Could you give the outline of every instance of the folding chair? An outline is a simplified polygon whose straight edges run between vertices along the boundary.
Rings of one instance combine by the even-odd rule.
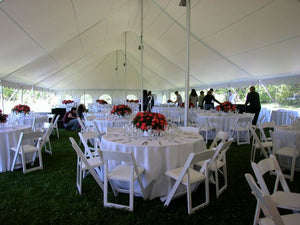
[[[206,145],[208,142],[208,138],[210,133],[212,139],[214,138],[213,135],[214,137],[213,133],[216,129],[211,125],[209,119],[207,118],[205,118],[205,124],[206,122],[205,126],[200,126],[200,133],[204,133],[204,138],[205,136]]]
[[[99,169],[103,165],[102,161],[100,157],[95,157],[88,159],[83,153],[74,139],[75,138],[69,137],[69,139],[71,142],[72,146],[75,151],[77,155],[77,169],[76,184],[79,194],[83,193],[82,192],[82,175],[85,171],[89,171],[89,172],[93,177],[102,190],[104,189],[103,184],[99,175],[100,174],[97,174],[95,169]]]
[[[60,115],[56,115],[55,119],[53,123],[51,133],[50,133],[51,135],[54,129],[56,130],[56,135],[59,140],[59,132],[58,125],[58,121],[60,117]]]
[[[300,218],[300,214],[298,213],[293,214],[281,215],[276,207],[276,205],[272,199],[270,195],[264,194],[262,190],[258,187],[254,180],[254,179],[251,174],[247,173],[245,177],[251,189],[257,200],[261,205],[262,210],[265,217],[266,218],[258,218],[257,220],[259,224],[264,225],[269,225],[273,224],[280,225],[294,225],[299,224]]]
[[[82,133],[86,132],[88,129],[88,128],[84,123],[82,120],[82,118],[81,120],[78,116],[77,119],[79,123],[80,127]]]
[[[270,155],[270,158],[264,159],[257,163],[253,162],[251,164],[253,170],[257,179],[259,185],[263,193],[271,196],[272,199],[278,208],[282,208],[295,211],[300,211],[300,194],[291,192],[283,175],[279,165],[274,155]],[[271,174],[276,176],[276,178],[273,189],[273,193],[271,195],[267,185],[264,179],[264,175],[269,172]],[[257,203],[254,220],[254,225],[258,224],[258,220],[260,213],[261,207],[259,201]],[[280,184],[283,191],[278,190]]]
[[[274,121],[270,121],[272,122],[265,122],[258,125],[258,127],[260,131],[260,137],[262,141],[272,141],[272,135],[271,137],[272,132],[274,129],[276,125]],[[267,130],[267,134],[266,132]]]
[[[46,153],[50,154],[51,156],[52,154],[52,148],[50,138],[51,133],[53,129],[52,130],[53,122],[55,121],[51,120],[50,124],[48,123],[44,123],[42,130],[43,134],[42,139],[42,149],[44,148]],[[48,148],[47,146],[48,143]]]
[[[141,194],[144,199],[146,198],[145,193],[144,187],[142,182],[141,175],[144,171],[144,168],[138,167],[135,159],[132,152],[129,153],[113,151],[101,151],[102,156],[104,161],[104,207],[112,207],[124,209],[131,211],[133,211],[134,205],[134,194],[135,192],[134,187],[134,183],[137,179],[141,190],[141,192],[137,194]],[[125,205],[109,202],[108,201],[108,181],[112,182],[111,183],[111,187],[116,197],[119,192],[124,193],[129,193],[129,205]],[[129,183],[129,189],[115,186],[112,181],[124,181]],[[108,169],[108,165],[109,161],[119,162],[120,164],[111,170]]]
[[[101,150],[100,147],[100,140],[97,134],[98,133],[96,133],[92,131],[88,131],[83,133],[79,132],[78,133],[78,134],[80,138],[81,142],[84,146],[85,151],[85,155],[91,158],[97,155],[98,155],[98,151]],[[93,146],[89,146],[89,143],[91,145]]]
[[[218,144],[218,142],[222,142],[222,143],[226,142],[227,138],[228,140],[229,134],[230,133],[223,131],[219,130],[216,135],[208,150],[215,150]]]
[[[176,193],[179,186],[181,184],[185,185],[186,187],[187,198],[188,214],[194,213],[197,210],[204,207],[209,204],[209,171],[211,163],[210,163],[212,158],[214,154],[214,151],[205,151],[197,153],[191,153],[186,161],[185,166],[177,168],[166,171],[166,175],[174,179],[175,183],[170,191],[164,204],[164,206],[168,206],[173,198],[180,197],[183,193]],[[197,182],[197,187],[201,182],[205,182],[205,201],[196,206],[193,207],[191,194],[192,190],[191,185]],[[203,160],[205,161],[200,170],[201,171],[195,171],[192,167],[195,163]]]
[[[256,133],[256,131],[250,126],[249,128],[251,133],[253,137],[253,140],[251,148],[250,161],[251,162],[255,161],[256,150],[259,149],[260,149],[262,154],[263,154],[265,158],[268,158],[268,151],[270,155],[272,152],[271,148],[272,148],[273,145],[271,141],[263,142],[261,141]]]
[[[236,135],[237,145],[244,144],[250,144],[250,133],[249,128],[251,127],[251,123],[253,119],[253,115],[252,117],[239,117],[236,122],[234,126],[230,129],[231,131],[231,136],[233,139],[234,135],[235,133]],[[240,135],[244,133],[244,137]],[[243,137],[244,141],[241,141]]]
[[[228,185],[227,172],[227,166],[226,153],[230,147],[233,141],[232,137],[231,139],[230,139],[226,142],[221,142],[214,151],[214,156],[212,157],[212,161],[213,161],[210,167],[210,171],[212,172],[210,178],[213,183],[215,183],[216,189],[216,197],[218,198],[224,190],[226,190]],[[219,174],[220,173],[223,177],[224,183],[222,187],[220,187]],[[204,161],[200,161],[195,163],[196,166],[202,167],[204,163]],[[213,173],[216,176],[212,177]]]
[[[42,156],[41,151],[41,140],[42,132],[34,132],[24,133],[22,132],[19,137],[19,140],[17,146],[11,147],[11,150],[14,151],[14,156],[11,167],[11,171],[13,171],[15,167],[17,158],[19,154],[21,157],[21,162],[24,174],[28,172],[31,172],[37,170],[42,170],[43,168]],[[35,167],[27,169],[26,164],[26,163],[31,162],[31,166],[33,166],[37,155],[38,154],[39,161],[39,165]],[[33,153],[32,159],[30,161],[26,161],[25,156],[25,155],[31,153]]]
[[[286,146],[285,146],[278,148],[276,142],[280,140],[281,139],[277,138],[280,134],[279,132],[279,134],[275,132],[273,134],[273,139],[274,145],[273,143],[274,148],[273,150],[273,154],[277,156],[290,158],[290,160],[285,164],[282,163],[281,166],[282,167],[286,169],[287,167],[290,171],[290,174],[283,173],[285,177],[290,179],[290,181],[293,181],[296,164],[296,160],[299,156],[300,158],[300,153],[298,149],[296,147]]]

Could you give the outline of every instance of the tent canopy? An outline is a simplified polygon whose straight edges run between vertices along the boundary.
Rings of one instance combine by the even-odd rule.
[[[33,0],[1,0],[0,5],[0,78],[3,84],[8,86],[19,85],[53,90],[82,89],[139,89],[141,85],[141,53],[139,49],[141,29],[141,0]],[[261,80],[268,82],[300,82],[300,1],[293,0],[191,0],[191,19],[190,86],[200,88],[248,85]],[[144,88],[150,90],[183,89],[185,84],[186,52],[185,30],[186,8],[179,6],[179,0],[143,0],[143,29],[144,57],[143,82]],[[127,76],[125,70],[125,51],[127,59]]]

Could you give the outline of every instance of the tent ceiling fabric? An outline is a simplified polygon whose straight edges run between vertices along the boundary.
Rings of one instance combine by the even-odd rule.
[[[17,84],[55,90],[80,89],[141,89],[141,54],[139,49],[141,26],[141,0],[63,0],[3,0],[0,4],[0,78],[3,84]],[[191,0],[191,19],[190,86],[202,88],[235,86],[249,84],[262,80],[268,83],[276,82],[300,82],[300,1],[293,0]],[[186,7],[179,7],[179,0],[144,0],[143,38],[144,44],[144,57],[143,82],[144,88],[150,90],[183,89],[185,85],[186,51],[185,29]],[[125,32],[127,37],[127,74],[124,66],[125,58]]]

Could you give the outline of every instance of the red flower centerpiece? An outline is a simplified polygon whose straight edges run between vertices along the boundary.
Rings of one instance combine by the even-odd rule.
[[[189,102],[189,108],[195,108],[195,105],[191,102]],[[180,107],[184,107],[185,105],[185,103],[184,102],[180,104]]]
[[[63,99],[62,104],[69,104],[75,102],[72,100],[64,100]]]
[[[3,114],[1,108],[0,111],[0,123],[6,123],[8,116],[7,114]]]
[[[28,114],[30,111],[30,107],[28,105],[24,105],[20,104],[15,106],[14,107],[12,110],[13,112],[17,114],[20,113]]]
[[[173,102],[170,98],[169,100],[168,98],[167,103],[173,103]]]
[[[224,102],[217,106],[216,107],[215,109],[218,111],[222,111],[226,112],[230,111],[234,111],[236,110],[236,106],[230,102],[229,101],[225,101],[227,102]]]
[[[115,115],[125,116],[126,114],[128,115],[132,113],[132,112],[131,108],[127,105],[117,105],[113,107],[111,111],[111,114],[117,114]]]
[[[107,104],[108,104],[108,102],[104,100],[100,99],[98,99],[95,101],[99,103],[100,104],[104,104],[102,105]]]
[[[168,125],[167,121],[164,115],[163,115],[159,113],[139,112],[138,112],[132,122],[135,126],[143,131],[148,131],[148,128],[150,128],[153,130],[160,130],[164,131],[165,130],[165,126]]]
[[[127,102],[130,103],[138,103],[140,101],[138,100],[131,100],[127,99]]]

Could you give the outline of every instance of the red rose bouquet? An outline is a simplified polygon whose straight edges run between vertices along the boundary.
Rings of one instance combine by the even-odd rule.
[[[125,116],[125,114],[129,114],[128,115],[132,113],[132,112],[131,108],[127,105],[117,105],[113,107],[111,111],[111,114],[122,115],[120,116]]]
[[[28,114],[30,111],[30,107],[28,105],[24,105],[20,104],[15,106],[13,106],[15,107],[11,110],[17,114],[19,113],[23,113]]]
[[[167,103],[173,103],[173,102],[170,98],[169,100],[168,98]]]
[[[107,101],[101,99],[97,99],[96,102],[100,103],[98,104],[104,104],[102,105],[107,104],[108,104]]]
[[[189,102],[189,108],[195,108],[195,105],[191,102]],[[184,107],[185,105],[185,103],[184,102],[180,104],[180,107]]]
[[[140,101],[138,100],[131,100],[127,99],[127,102],[130,103],[138,103]]]
[[[72,100],[64,100],[63,99],[62,104],[69,104],[75,102]]]
[[[236,110],[236,106],[230,102],[229,101],[225,101],[227,102],[224,102],[217,106],[216,107],[215,109],[218,111],[222,111],[226,112],[230,111],[234,111]]]
[[[149,127],[150,128],[153,130],[160,130],[164,131],[165,130],[165,126],[168,125],[167,121],[164,115],[163,115],[159,113],[139,112],[138,112],[132,122],[136,127],[144,131],[147,131]]]
[[[1,108],[0,110],[0,123],[5,123],[7,121],[8,115],[7,114],[3,114]]]

